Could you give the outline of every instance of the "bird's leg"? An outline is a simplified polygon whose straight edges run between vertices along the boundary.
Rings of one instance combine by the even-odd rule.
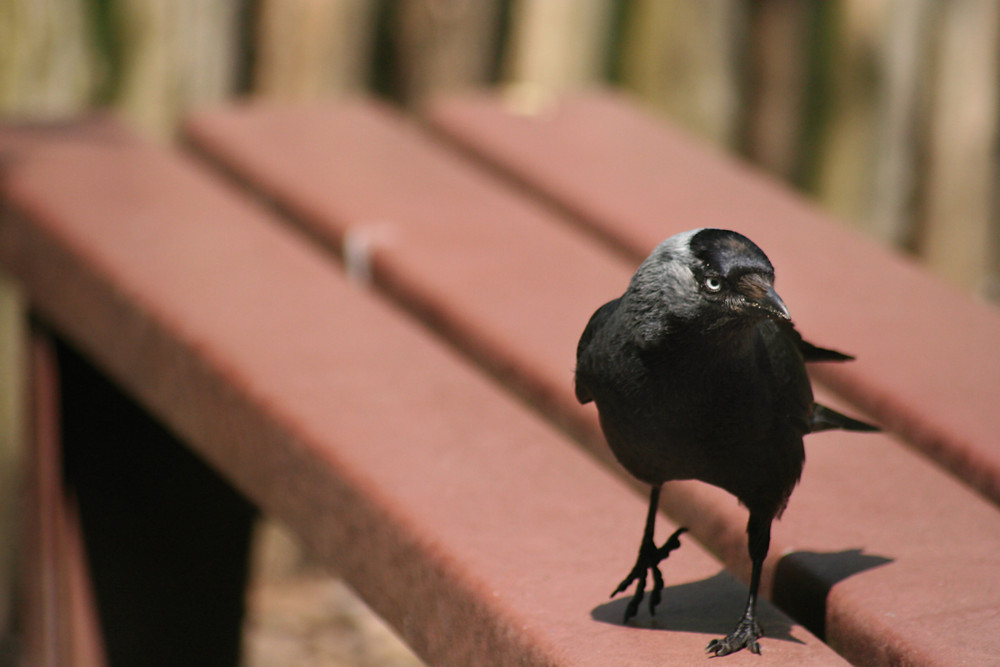
[[[764,634],[756,621],[756,604],[763,563],[769,549],[771,518],[751,515],[748,525],[749,549],[752,565],[750,588],[745,612],[734,630],[725,638],[712,640],[705,649],[715,656],[723,656],[746,648],[755,654],[760,654],[760,647],[757,641]]]
[[[655,614],[655,608],[660,601],[664,582],[658,564],[681,545],[678,537],[688,529],[682,527],[675,531],[662,547],[656,547],[654,540],[655,521],[658,508],[661,486],[652,486],[649,508],[642,540],[636,564],[627,576],[612,593],[612,597],[627,590],[633,581],[637,581],[637,588],[625,611],[624,623],[637,614],[639,606],[644,598],[647,581],[647,573],[652,570],[654,583],[650,598],[649,606],[651,614]]]

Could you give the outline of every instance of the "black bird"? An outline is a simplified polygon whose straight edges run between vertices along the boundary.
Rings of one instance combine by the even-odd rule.
[[[652,613],[660,600],[664,581],[657,565],[680,545],[681,527],[659,548],[652,539],[661,486],[669,480],[697,479],[730,491],[749,510],[748,543],[752,572],[746,611],[731,634],[708,644],[707,651],[718,657],[746,648],[758,654],[761,630],[754,616],[762,566],[769,547],[771,522],[781,515],[804,467],[803,435],[833,428],[862,431],[878,429],[815,403],[804,362],[849,360],[853,357],[805,342],[794,328],[788,310],[774,289],[774,269],[765,254],[749,239],[731,230],[695,229],[668,238],[641,264],[623,295],[596,310],[578,344],[575,392],[580,403],[595,402],[604,434],[617,459],[632,475],[652,486],[648,514],[636,565],[611,595],[623,592],[635,581],[638,587],[626,610],[625,621],[636,614],[645,592],[647,575],[651,571],[654,582],[649,605]]]

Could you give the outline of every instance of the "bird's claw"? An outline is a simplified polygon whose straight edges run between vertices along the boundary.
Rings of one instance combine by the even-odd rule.
[[[716,657],[724,656],[746,648],[752,653],[760,655],[760,647],[757,641],[763,634],[759,625],[753,620],[745,617],[729,635],[721,639],[714,639],[706,646],[706,651]]]
[[[661,600],[664,581],[658,564],[668,557],[671,552],[680,546],[679,536],[688,530],[682,526],[676,530],[661,547],[657,548],[653,542],[642,542],[636,564],[627,576],[616,588],[612,593],[611,598],[626,591],[633,582],[637,582],[636,591],[626,608],[623,621],[626,622],[637,614],[640,605],[645,596],[647,581],[647,575],[651,571],[653,575],[653,587],[650,593],[649,607],[651,615],[655,615],[655,609]]]

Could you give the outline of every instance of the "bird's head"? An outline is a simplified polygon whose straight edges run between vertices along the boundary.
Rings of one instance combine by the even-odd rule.
[[[746,237],[733,231],[705,228],[681,233],[664,240],[643,263],[633,277],[625,297],[635,318],[640,339],[651,344],[666,334],[681,329],[709,331],[757,322],[761,317],[790,322],[789,311],[774,289],[774,269],[767,257],[760,248]]]

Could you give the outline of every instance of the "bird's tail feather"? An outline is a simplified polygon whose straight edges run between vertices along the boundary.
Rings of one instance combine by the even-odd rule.
[[[810,421],[810,432],[817,432],[835,429],[863,432],[875,432],[881,430],[877,427],[859,420],[854,419],[825,406],[815,402]]]

